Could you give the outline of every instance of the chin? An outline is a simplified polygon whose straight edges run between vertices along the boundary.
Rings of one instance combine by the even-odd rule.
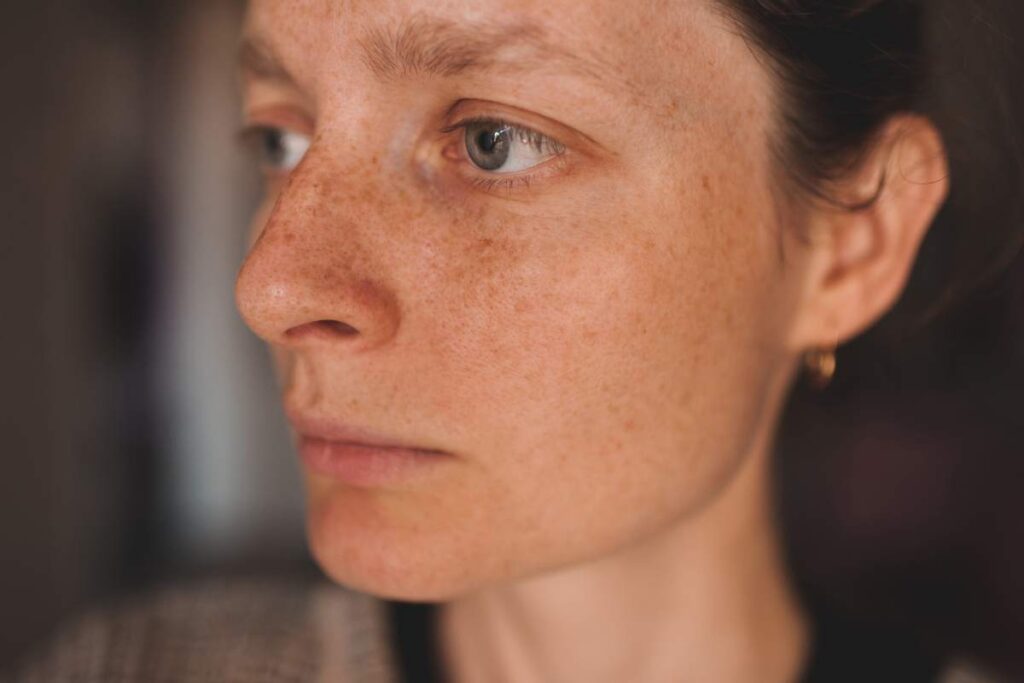
[[[348,588],[384,599],[414,602],[444,602],[472,592],[487,582],[479,572],[487,568],[472,560],[472,553],[452,530],[452,525],[439,520],[432,525],[429,515],[417,515],[375,492],[355,489],[323,491],[310,499],[307,515],[307,538],[312,556],[323,572],[333,581]]]

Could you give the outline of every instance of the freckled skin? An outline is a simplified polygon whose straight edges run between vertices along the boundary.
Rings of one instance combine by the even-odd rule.
[[[565,78],[553,89],[521,76],[510,80],[469,78],[463,83],[380,84],[357,56],[357,39],[367,28],[420,12],[453,18],[485,12],[495,2],[260,0],[251,3],[247,30],[274,44],[304,88],[302,97],[268,91],[256,98],[304,108],[317,123],[313,145],[291,177],[273,187],[255,223],[259,235],[238,277],[239,308],[250,326],[273,345],[290,405],[457,455],[453,463],[420,485],[384,490],[355,489],[307,474],[311,549],[327,573],[346,585],[387,597],[442,600],[482,587],[597,558],[700,515],[734,477],[750,451],[755,433],[774,415],[795,359],[784,340],[794,304],[787,271],[779,268],[767,127],[771,103],[768,80],[742,40],[702,2],[679,3],[672,8],[620,2],[526,2],[502,13],[538,20],[569,47],[586,45],[601,52],[611,80],[634,84],[619,100]],[[453,185],[443,168],[425,177],[395,143],[408,131],[429,126],[455,93],[536,111],[598,139],[609,153],[560,177],[545,178],[513,200]],[[286,331],[316,320],[340,320],[358,331],[353,337],[288,337]]]

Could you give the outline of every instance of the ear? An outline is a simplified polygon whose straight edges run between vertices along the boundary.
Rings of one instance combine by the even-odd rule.
[[[838,345],[860,334],[880,319],[896,302],[904,289],[923,238],[948,194],[948,164],[941,137],[928,118],[907,114],[893,117],[881,130],[868,154],[837,185],[840,197],[853,199],[852,204],[874,196],[881,182],[881,191],[875,200],[860,208],[848,209],[818,203],[803,214],[812,239],[800,245],[806,250],[799,303],[791,342],[795,350]]]

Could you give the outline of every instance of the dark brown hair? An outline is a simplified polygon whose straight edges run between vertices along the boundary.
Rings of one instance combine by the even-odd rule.
[[[818,198],[854,211],[870,203],[847,205],[832,196],[830,184],[861,159],[883,124],[894,115],[909,111],[927,116],[941,129],[952,168],[952,196],[929,239],[930,263],[923,278],[932,280],[925,319],[999,271],[1019,252],[1021,238],[1021,156],[1017,148],[1016,122],[1009,99],[1011,39],[997,28],[1004,14],[1021,11],[1007,0],[717,0],[722,8],[733,18],[776,77],[779,89],[778,134],[775,152],[786,178],[801,196]]]
[[[723,0],[724,4],[752,40],[776,76],[780,93],[778,157],[800,189],[827,199],[825,185],[854,163],[881,125],[894,113],[917,110],[927,79],[927,61],[924,56],[922,10],[918,3],[904,0],[868,0],[837,2],[825,0]]]

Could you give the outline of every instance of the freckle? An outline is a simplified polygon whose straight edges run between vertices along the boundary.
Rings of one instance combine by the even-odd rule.
[[[709,178],[706,174],[701,176],[701,180],[702,186],[705,191],[710,191],[710,182]]]

